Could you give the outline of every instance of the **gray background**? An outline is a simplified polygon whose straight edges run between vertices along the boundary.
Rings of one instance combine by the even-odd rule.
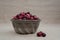
[[[23,11],[25,12],[29,11],[33,14],[38,15],[36,16],[41,17],[39,18],[43,21],[40,22],[45,23],[60,23],[60,0],[0,0],[0,23],[3,22],[10,22],[10,19],[15,15]]]

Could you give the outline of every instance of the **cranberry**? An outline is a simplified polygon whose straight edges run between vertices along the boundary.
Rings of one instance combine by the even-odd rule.
[[[19,19],[19,15],[16,15],[16,18]]]
[[[28,16],[30,16],[30,14],[25,14]]]
[[[31,12],[28,12],[24,13],[26,12],[21,12],[21,13],[15,16],[14,19],[18,19],[21,20],[21,19],[26,20],[37,20],[39,18],[36,16],[34,16],[29,13]]]
[[[30,14],[30,12],[25,13],[28,14]]]
[[[26,18],[30,18],[30,15],[28,14],[27,13]]]
[[[24,16],[19,16],[19,19],[22,19],[23,17]]]
[[[32,17],[29,19],[34,20],[34,18]]]
[[[20,13],[20,17],[21,15],[24,16],[25,14],[26,13],[22,12]]]
[[[30,16],[29,14],[25,14],[27,15],[23,15],[25,16],[23,17],[27,19],[31,17]]]
[[[38,37],[42,37],[42,32],[38,32],[37,35]]]
[[[33,15],[35,21],[36,19],[37,21],[38,17],[34,15],[34,17]]]
[[[37,33],[37,36],[40,37],[45,37],[46,35],[46,34],[40,31],[40,32]]]
[[[46,35],[47,34],[43,33],[42,36],[45,37]]]

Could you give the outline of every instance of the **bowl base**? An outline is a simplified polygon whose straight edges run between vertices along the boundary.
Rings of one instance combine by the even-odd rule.
[[[29,33],[22,33],[16,32],[17,34],[26,35],[31,34],[35,34],[33,32]]]

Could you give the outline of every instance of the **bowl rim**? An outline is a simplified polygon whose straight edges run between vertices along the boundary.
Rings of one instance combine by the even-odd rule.
[[[15,20],[16,21],[40,21],[42,20],[38,18],[37,20],[23,20],[11,19],[11,21]]]

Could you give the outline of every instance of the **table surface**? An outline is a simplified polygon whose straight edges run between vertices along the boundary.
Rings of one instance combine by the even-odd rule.
[[[23,35],[22,35],[15,33],[15,32],[11,23],[0,23],[0,40],[60,40],[60,24],[40,24],[38,29],[36,33],[35,34]],[[44,31],[42,32],[46,33],[47,36],[45,37],[37,37],[36,34],[38,32],[40,31]]]

